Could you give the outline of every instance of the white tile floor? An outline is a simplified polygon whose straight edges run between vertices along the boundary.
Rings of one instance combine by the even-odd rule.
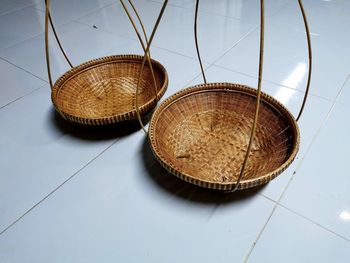
[[[350,262],[350,173],[347,165],[350,161],[348,133],[350,126],[350,5],[348,0],[304,0],[313,36],[314,68],[310,98],[299,124],[301,131],[301,148],[294,163],[282,174],[263,188],[226,195],[197,188],[182,182],[165,172],[154,159],[141,130],[121,136],[117,126],[104,130],[88,130],[68,124],[55,115],[50,99],[44,55],[44,6],[41,0],[0,0],[0,262],[296,262]],[[259,0],[202,0],[199,17],[199,38],[208,81],[230,81],[256,86],[258,43]],[[74,64],[109,54],[142,53],[139,45],[119,2],[112,0],[52,0],[52,14],[63,43]],[[267,0],[265,71],[263,89],[286,105],[293,114],[297,113],[301,103],[307,72],[306,43],[302,21],[297,8],[297,0]],[[170,83],[165,98],[182,88],[202,81],[193,43],[192,24],[195,0],[170,0],[152,48],[152,55],[168,69]],[[149,32],[163,1],[134,0]],[[52,65],[55,79],[69,68],[51,39]]]

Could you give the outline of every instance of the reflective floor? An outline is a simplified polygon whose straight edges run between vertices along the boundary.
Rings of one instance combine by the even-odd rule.
[[[45,62],[44,37],[44,3],[39,0],[0,0],[0,262],[219,262],[350,262],[350,172],[347,166],[350,162],[349,148],[350,110],[350,0],[303,0],[311,28],[314,63],[310,95],[304,112],[298,124],[301,132],[301,147],[295,161],[286,171],[265,186],[232,194],[223,194],[195,187],[179,180],[166,172],[154,158],[144,134],[138,127],[113,126],[101,129],[91,129],[69,124],[56,115],[51,102]],[[259,0],[201,0],[198,22],[199,41],[208,82],[235,82],[257,87],[259,33]],[[51,13],[63,45],[73,64],[77,65],[90,59],[112,54],[142,54],[140,44],[118,0],[51,0]],[[305,88],[308,66],[306,38],[297,0],[266,0],[266,27],[263,90],[282,102],[295,116],[299,112]],[[151,56],[162,63],[168,71],[170,82],[164,98],[185,87],[203,82],[196,56],[193,33],[194,0],[170,0],[154,40]],[[135,6],[139,11],[149,35],[163,1],[135,0]],[[55,80],[69,68],[51,34],[50,47],[53,76]]]

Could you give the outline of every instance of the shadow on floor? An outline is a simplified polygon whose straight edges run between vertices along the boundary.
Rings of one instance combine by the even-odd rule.
[[[115,139],[127,136],[141,129],[140,123],[136,120],[125,121],[120,123],[113,124],[100,126],[91,126],[83,125],[67,121],[60,116],[53,108],[49,114],[49,118],[54,128],[64,134],[69,134],[69,135],[83,140],[92,141],[97,141]],[[152,112],[149,112],[143,119],[143,123],[145,124],[149,122]]]
[[[142,158],[146,173],[154,182],[156,184],[165,191],[174,196],[188,201],[209,204],[225,204],[242,201],[253,197],[266,186],[262,186],[230,193],[211,189],[207,189],[196,186],[179,179],[168,172],[161,166],[154,156],[149,144],[148,138],[145,138],[142,149]]]

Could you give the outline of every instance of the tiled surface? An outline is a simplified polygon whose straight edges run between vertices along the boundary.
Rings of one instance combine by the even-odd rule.
[[[349,116],[350,112],[350,108],[336,104],[332,112],[314,143],[304,162],[298,170],[295,177],[282,200],[282,204],[302,214],[350,240],[350,194],[348,190],[350,186],[348,165],[350,158],[346,144],[348,131],[350,128]],[[325,150],[324,154],[318,154]]]
[[[234,19],[226,17],[200,12],[198,16],[198,40],[203,60],[209,62],[213,62],[237,43],[240,39],[244,37],[256,27],[256,23]],[[194,42],[193,23],[194,10],[177,7],[169,6],[164,14],[164,19],[160,25],[157,33],[157,37],[154,41],[154,45],[174,51],[192,57],[197,58]],[[170,39],[169,34],[170,34],[176,37]]]
[[[50,0],[50,10],[53,20],[57,23],[65,23],[99,9],[105,6],[107,6],[116,2],[115,0],[86,0],[83,2],[79,0]],[[45,10],[45,5],[44,1],[38,1],[36,7],[41,10]]]
[[[209,0],[201,1],[199,6],[201,11],[214,14],[235,18],[254,22],[258,22],[260,19],[260,10],[256,7],[260,5],[260,1],[258,0],[235,1],[221,1],[217,2]],[[266,0],[266,6],[265,10],[266,14],[266,17],[270,17],[287,4],[289,2],[286,0]]]
[[[111,144],[114,138],[102,138],[84,135],[85,131],[81,130],[83,137],[77,136],[77,128],[68,129],[65,125],[58,121],[50,101],[50,92],[47,84],[43,88],[1,109],[0,114],[1,129],[0,134],[0,164],[1,168],[0,187],[0,232],[33,206],[47,194]]]
[[[6,13],[0,16],[0,50],[13,45],[21,42],[27,39],[37,35],[44,31],[44,14],[42,11],[38,10],[31,6],[29,6],[12,12]]]
[[[288,263],[297,262],[303,263],[314,262],[335,262],[344,263],[348,262],[350,255],[350,243],[347,241],[298,216],[283,208],[278,208],[272,218],[261,238],[247,262],[251,263],[266,262],[284,262]]]
[[[9,0],[2,0],[0,3],[0,15],[3,15],[12,11],[14,11],[23,7],[24,6],[18,3],[13,2]]]
[[[28,217],[0,237],[0,260],[12,262],[20,262],[30,258],[36,262],[44,262],[52,260],[52,255],[59,252],[67,262],[95,262],[101,260],[108,262],[114,262],[122,259],[126,262],[178,262],[190,257],[191,261],[210,262],[242,261],[256,235],[272,208],[273,203],[265,198],[254,195],[229,196],[211,192],[204,193],[197,189],[184,183],[164,172],[152,155],[148,147],[143,133],[138,132],[129,137],[121,140],[92,164],[74,178],[56,194],[52,195],[40,208],[34,210]],[[221,252],[218,256],[217,243],[220,243]],[[49,247],[44,240],[50,240]],[[243,224],[247,227],[238,227]]]
[[[343,90],[342,88],[341,94],[339,98],[338,102],[345,105],[350,106],[350,78],[349,78],[348,77],[346,84],[345,83]],[[349,76],[350,77],[350,74]]]
[[[45,82],[37,78],[21,69],[20,69],[13,65],[3,60],[0,60],[1,83],[0,90],[1,95],[0,100],[0,108],[9,103],[27,94],[45,84]]]
[[[284,24],[276,23],[266,27],[264,66],[264,78],[284,86],[295,88],[300,90],[304,90],[308,67],[307,45],[305,37],[305,33],[294,30],[287,30]],[[350,53],[348,47],[350,43],[350,38],[340,44],[335,39],[322,35],[312,36],[313,58],[313,65],[312,86],[310,92],[328,99],[334,100],[349,72],[350,68]],[[257,76],[259,45],[259,30],[255,30],[254,32],[240,42],[224,56],[214,63],[216,64],[251,76]],[[290,79],[294,79],[294,86],[290,83]],[[336,48],[337,52],[333,52]]]
[[[76,22],[70,22],[57,28],[58,33],[62,44],[73,65],[77,65],[91,59],[114,54],[119,48],[123,52],[129,45],[125,44],[129,41],[124,39]],[[41,78],[47,80],[45,52],[44,35],[42,35],[26,40],[19,44],[6,49],[0,52],[0,56]],[[53,36],[49,39],[50,47],[51,68],[55,79],[70,68],[64,59]]]
[[[312,33],[313,55],[313,74],[310,97],[299,124],[301,132],[301,147],[296,160],[284,173],[264,187],[227,195],[194,187],[175,178],[164,171],[153,157],[143,133],[132,128],[117,126],[91,130],[64,122],[54,114],[47,82],[44,47],[44,1],[4,0],[0,4],[0,124],[0,262],[117,262],[300,262],[348,262],[350,247],[349,173],[346,165],[349,161],[347,133],[349,129],[350,102],[350,39],[347,31],[350,21],[349,0],[330,1],[304,0]],[[208,1],[202,0],[200,4],[199,23],[199,43],[208,82],[237,82],[256,87],[257,73],[259,0]],[[90,59],[112,54],[143,53],[139,43],[118,1],[107,0],[97,1],[64,1],[52,0],[52,13],[64,48],[75,65]],[[307,55],[305,33],[296,1],[266,0],[266,42],[263,90],[278,99],[295,115],[301,105],[307,73]],[[163,99],[184,87],[202,82],[193,41],[193,18],[195,1],[170,0],[153,43],[152,56],[165,66],[169,75],[169,87]],[[149,35],[163,0],[141,0],[135,2]],[[50,47],[53,74],[54,80],[69,68],[51,35]]]

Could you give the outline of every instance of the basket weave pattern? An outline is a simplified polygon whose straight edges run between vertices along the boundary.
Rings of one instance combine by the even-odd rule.
[[[151,121],[150,132],[150,140],[154,153],[164,167],[169,171],[184,180],[203,187],[225,190],[231,190],[235,186],[244,158],[249,140],[249,136],[254,117],[256,97],[256,91],[246,86],[226,83],[199,85],[179,92],[166,100],[156,111]],[[294,159],[299,147],[299,131],[295,120],[285,107],[268,95],[263,93],[256,134],[243,178],[237,189],[243,189],[266,183],[285,170]]]
[[[60,114],[67,120],[89,125],[99,125],[113,123],[132,119],[136,119],[135,100],[135,94],[143,57],[135,55],[121,55],[105,57],[87,62],[65,73],[55,84],[52,91],[52,100],[55,107]],[[159,62],[152,60],[152,64],[157,85],[157,97],[155,89],[154,83],[149,65],[145,65],[139,84],[138,103],[141,115],[153,107],[166,90],[168,82],[167,72]]]

